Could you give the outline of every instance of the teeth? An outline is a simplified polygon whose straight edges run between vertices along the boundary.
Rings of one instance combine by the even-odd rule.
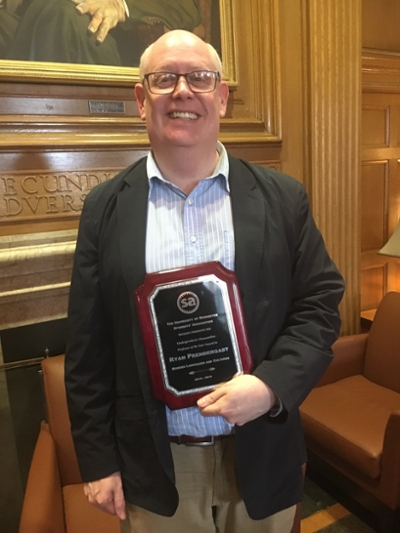
[[[171,118],[180,118],[185,119],[194,120],[198,118],[198,115],[194,113],[188,112],[174,112],[170,113]]]

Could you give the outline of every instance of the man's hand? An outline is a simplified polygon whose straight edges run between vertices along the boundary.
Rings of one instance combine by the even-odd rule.
[[[91,33],[97,33],[97,41],[102,44],[110,29],[114,28],[119,23],[125,21],[126,16],[124,4],[122,0],[70,0],[76,4],[76,9],[82,14],[88,14],[92,16],[88,29]]]
[[[125,503],[122,485],[121,476],[119,472],[115,472],[115,473],[105,478],[84,484],[84,492],[89,502],[101,510],[109,513],[113,515],[117,515],[120,520],[124,520],[126,518],[125,509]]]
[[[250,421],[255,419],[269,411],[275,403],[276,399],[275,394],[264,382],[254,375],[239,375],[228,382],[218,386],[215,390],[198,400],[197,404],[203,416],[220,416],[224,417],[226,421],[240,426]]]

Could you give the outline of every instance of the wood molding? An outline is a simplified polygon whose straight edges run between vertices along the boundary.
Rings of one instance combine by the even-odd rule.
[[[66,313],[74,249],[76,238],[76,230],[63,231],[25,235],[7,236],[0,237],[0,321],[3,329],[65,317]]]
[[[400,53],[389,52],[367,49],[363,49],[362,60],[362,88],[363,92],[367,92],[400,93]]]
[[[304,53],[306,58],[304,74],[305,90],[305,106],[308,118],[305,125],[305,134],[308,141],[306,159],[305,183],[311,198],[313,213],[331,254],[346,281],[346,292],[341,307],[343,324],[342,333],[349,334],[359,331],[360,301],[360,224],[359,219],[360,165],[361,55],[361,0],[329,0],[325,2],[311,0],[304,5]]]

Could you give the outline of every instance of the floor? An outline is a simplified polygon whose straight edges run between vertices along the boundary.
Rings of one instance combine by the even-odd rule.
[[[19,519],[30,461],[39,429],[40,420],[44,418],[40,377],[39,376],[39,364],[32,364],[28,366],[0,370],[0,529],[0,533],[17,533]],[[328,493],[312,480],[307,477],[305,483],[305,497],[303,503],[302,533],[374,533],[373,529],[339,503]]]
[[[335,500],[331,495],[306,476],[305,483],[305,496],[302,505],[302,516],[301,533],[373,533],[375,530],[350,511],[344,506]]]

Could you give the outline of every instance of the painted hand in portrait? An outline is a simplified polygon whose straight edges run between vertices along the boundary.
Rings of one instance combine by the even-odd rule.
[[[0,0],[0,59],[117,66],[137,67],[141,55],[147,46],[153,42],[165,32],[175,29],[184,29],[195,33],[206,41],[211,42],[220,52],[219,4],[218,0]]]

